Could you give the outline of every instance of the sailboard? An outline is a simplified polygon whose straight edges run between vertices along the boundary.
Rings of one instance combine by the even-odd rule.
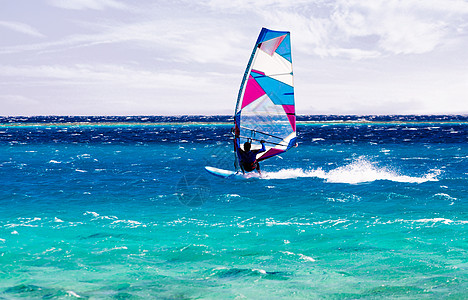
[[[244,142],[250,142],[252,150],[261,149],[261,141],[264,141],[265,151],[259,152],[256,156],[257,162],[274,157],[285,152],[296,145],[296,121],[290,33],[286,31],[274,31],[262,27],[246,68],[238,94],[234,117],[234,150],[236,157],[235,164],[236,170],[240,171],[239,151],[243,149]]]
[[[260,178],[258,174],[250,173],[243,174],[242,172],[233,171],[207,166],[205,166],[205,170],[212,175],[223,178],[239,179],[241,180],[243,179]]]
[[[205,169],[208,173],[212,174],[212,175],[224,178],[230,177],[236,174],[236,172],[222,169],[217,168],[208,166],[206,166]]]

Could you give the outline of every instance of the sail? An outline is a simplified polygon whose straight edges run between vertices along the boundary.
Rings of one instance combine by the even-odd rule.
[[[260,148],[260,141],[264,139],[266,151],[257,154],[257,162],[285,152],[296,144],[296,125],[291,48],[289,32],[275,31],[262,28],[247,66],[238,95],[234,120],[235,124],[235,147],[243,147],[244,142],[251,141],[253,150]]]

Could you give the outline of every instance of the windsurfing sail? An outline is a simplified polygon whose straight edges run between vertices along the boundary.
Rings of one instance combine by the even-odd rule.
[[[238,95],[234,119],[235,127],[235,151],[237,156],[239,147],[243,147],[244,142],[251,141],[252,149],[259,148],[261,139],[265,141],[266,152],[257,153],[257,162],[282,153],[296,145],[296,123],[291,50],[290,32],[276,31],[262,28],[252,53],[243,78]]]

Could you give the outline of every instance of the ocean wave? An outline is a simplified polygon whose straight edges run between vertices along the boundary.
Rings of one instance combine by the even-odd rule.
[[[93,251],[90,253],[97,254],[102,254],[104,253],[113,251],[118,250],[128,250],[128,247],[126,246],[115,246],[117,247],[109,248],[104,248],[103,250],[97,251]]]
[[[141,223],[141,222],[130,220],[116,220],[112,222],[111,225],[119,224],[123,224],[125,227],[136,228],[142,226],[142,227],[146,227],[146,225]]]
[[[462,220],[453,220],[445,218],[427,218],[429,219],[424,219],[412,220],[412,222],[419,223],[435,223],[452,224],[468,224],[468,221]]]
[[[303,255],[305,254],[297,253],[298,254],[288,251],[279,251],[282,252],[284,254],[292,256],[296,256],[300,259],[306,261],[313,262],[317,261],[315,259],[309,256]]]
[[[55,160],[51,160],[47,163],[52,164],[59,164],[62,162],[60,161]]]
[[[287,280],[290,275],[288,272],[278,271],[269,271],[259,268],[233,268],[219,267],[208,271],[207,278],[216,278],[226,280],[234,280],[242,278],[255,277],[260,277],[264,279],[273,280]]]
[[[452,201],[457,201],[458,199],[449,195],[445,193],[437,193],[432,196],[433,199],[436,199],[448,201],[454,202]]]
[[[284,169],[274,172],[263,172],[261,179],[281,179],[304,178],[318,178],[323,179],[327,182],[332,183],[345,183],[354,184],[370,182],[381,180],[385,180],[406,183],[421,183],[431,181],[438,181],[437,176],[441,174],[439,170],[432,170],[432,172],[420,177],[404,175],[398,173],[385,167],[380,167],[364,158],[360,158],[347,165],[343,166],[327,171],[321,168],[309,170],[305,170],[300,168],[290,169]]]
[[[75,292],[70,290],[71,291],[66,291],[68,297],[83,298]]]
[[[468,220],[454,220],[446,218],[436,217],[437,218],[433,218],[411,219],[399,219],[391,220],[384,222],[380,221],[382,220],[378,220],[374,223],[377,224],[396,224],[394,223],[401,224],[421,224],[433,226],[437,224],[454,225],[463,225],[468,224]]]
[[[33,217],[35,218],[18,218],[19,223],[13,223],[5,224],[4,226],[8,228],[19,227],[38,227],[41,225],[36,223],[32,224],[32,223],[37,221],[41,221],[42,219],[38,217]]]

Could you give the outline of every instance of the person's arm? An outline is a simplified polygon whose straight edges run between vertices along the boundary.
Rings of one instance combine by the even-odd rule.
[[[266,151],[265,144],[264,145],[265,141],[264,140],[260,140],[262,141],[260,142],[262,146],[262,148],[258,150],[255,150],[254,154],[255,152],[255,154],[259,153],[264,152]]]
[[[261,140],[261,142],[262,148],[260,152],[262,152],[266,151],[265,144],[264,145],[265,141],[263,140]]]

